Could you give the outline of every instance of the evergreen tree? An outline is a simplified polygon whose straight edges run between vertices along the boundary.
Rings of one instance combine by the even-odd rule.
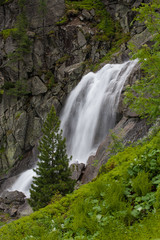
[[[72,191],[73,191],[74,185],[75,182],[70,178],[71,172],[68,164],[70,159],[66,154],[66,150],[65,139],[62,138],[62,130],[60,130],[60,122],[56,114],[54,107],[52,107],[45,121],[42,129],[43,135],[42,139],[40,140],[39,147],[39,157],[38,155],[39,160],[37,166],[38,167],[34,170],[38,176],[33,177],[33,182],[31,186],[30,192],[31,196],[29,202],[31,206],[32,206],[34,210],[38,210],[38,209],[46,206],[50,201],[53,195],[57,193],[57,192],[63,195]]]

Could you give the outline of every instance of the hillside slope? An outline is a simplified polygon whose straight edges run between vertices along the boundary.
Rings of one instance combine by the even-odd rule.
[[[160,238],[160,229],[159,227],[160,213],[160,135],[159,129],[155,128],[149,138],[142,141],[137,145],[133,147],[129,147],[110,159],[107,164],[103,166],[98,177],[92,182],[82,186],[81,188],[63,198],[59,195],[54,196],[51,204],[27,217],[22,218],[5,226],[0,229],[0,235],[2,240],[7,240],[48,239],[87,239],[95,240],[122,239],[156,239]]]

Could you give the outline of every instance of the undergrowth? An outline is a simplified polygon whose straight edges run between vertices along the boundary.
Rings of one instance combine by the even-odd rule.
[[[106,165],[101,168],[99,175],[93,182],[82,186],[79,190],[62,198],[54,198],[51,204],[27,217],[22,218],[5,226],[0,229],[0,235],[2,240],[22,240],[33,239],[58,240],[62,239],[67,240],[77,239],[96,240],[106,240],[110,239],[115,240],[128,239],[155,239],[160,238],[160,230],[159,226],[160,216],[160,131],[151,139],[133,147],[128,147],[116,155],[111,157]]]

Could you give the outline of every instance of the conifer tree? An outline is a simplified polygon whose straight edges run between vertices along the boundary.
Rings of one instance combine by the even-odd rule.
[[[52,107],[45,121],[42,129],[43,135],[40,141],[39,146],[39,157],[38,155],[39,160],[37,166],[38,167],[34,170],[38,176],[34,176],[30,191],[31,196],[29,202],[33,209],[36,210],[45,206],[49,203],[54,194],[59,193],[63,195],[72,191],[74,187],[74,181],[70,178],[71,172],[68,164],[70,159],[67,155],[66,150],[65,140],[62,136],[62,130],[60,130],[60,121],[56,115],[54,107]]]

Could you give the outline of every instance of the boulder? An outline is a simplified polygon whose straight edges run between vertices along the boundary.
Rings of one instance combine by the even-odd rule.
[[[12,192],[8,191],[4,191],[1,196],[1,197],[3,200],[4,204],[14,204],[12,203],[17,204],[23,204],[25,202],[24,198],[25,200],[25,196],[22,192],[14,191]]]
[[[9,214],[11,218],[18,218],[24,216],[30,215],[33,212],[32,209],[28,203],[26,198],[24,194],[22,192],[14,191],[10,192],[8,191],[4,191],[1,196],[0,201],[0,211]]]
[[[18,211],[17,209],[17,213],[18,217],[21,217],[31,215],[29,214],[33,213],[33,211],[31,207],[28,203],[27,199],[26,199],[24,204],[19,206]]]
[[[47,87],[43,84],[45,83],[42,83],[42,82],[38,76],[36,76],[32,78],[31,81],[31,89],[32,95],[38,95],[44,93],[48,92],[47,91]]]
[[[71,178],[74,180],[79,181],[81,177],[83,174],[85,168],[85,164],[81,163],[80,164],[78,163],[73,163],[75,164],[71,164],[70,168],[72,173]]]
[[[84,34],[80,31],[78,31],[78,43],[79,47],[84,47],[82,46],[86,45],[87,42],[86,41]]]

